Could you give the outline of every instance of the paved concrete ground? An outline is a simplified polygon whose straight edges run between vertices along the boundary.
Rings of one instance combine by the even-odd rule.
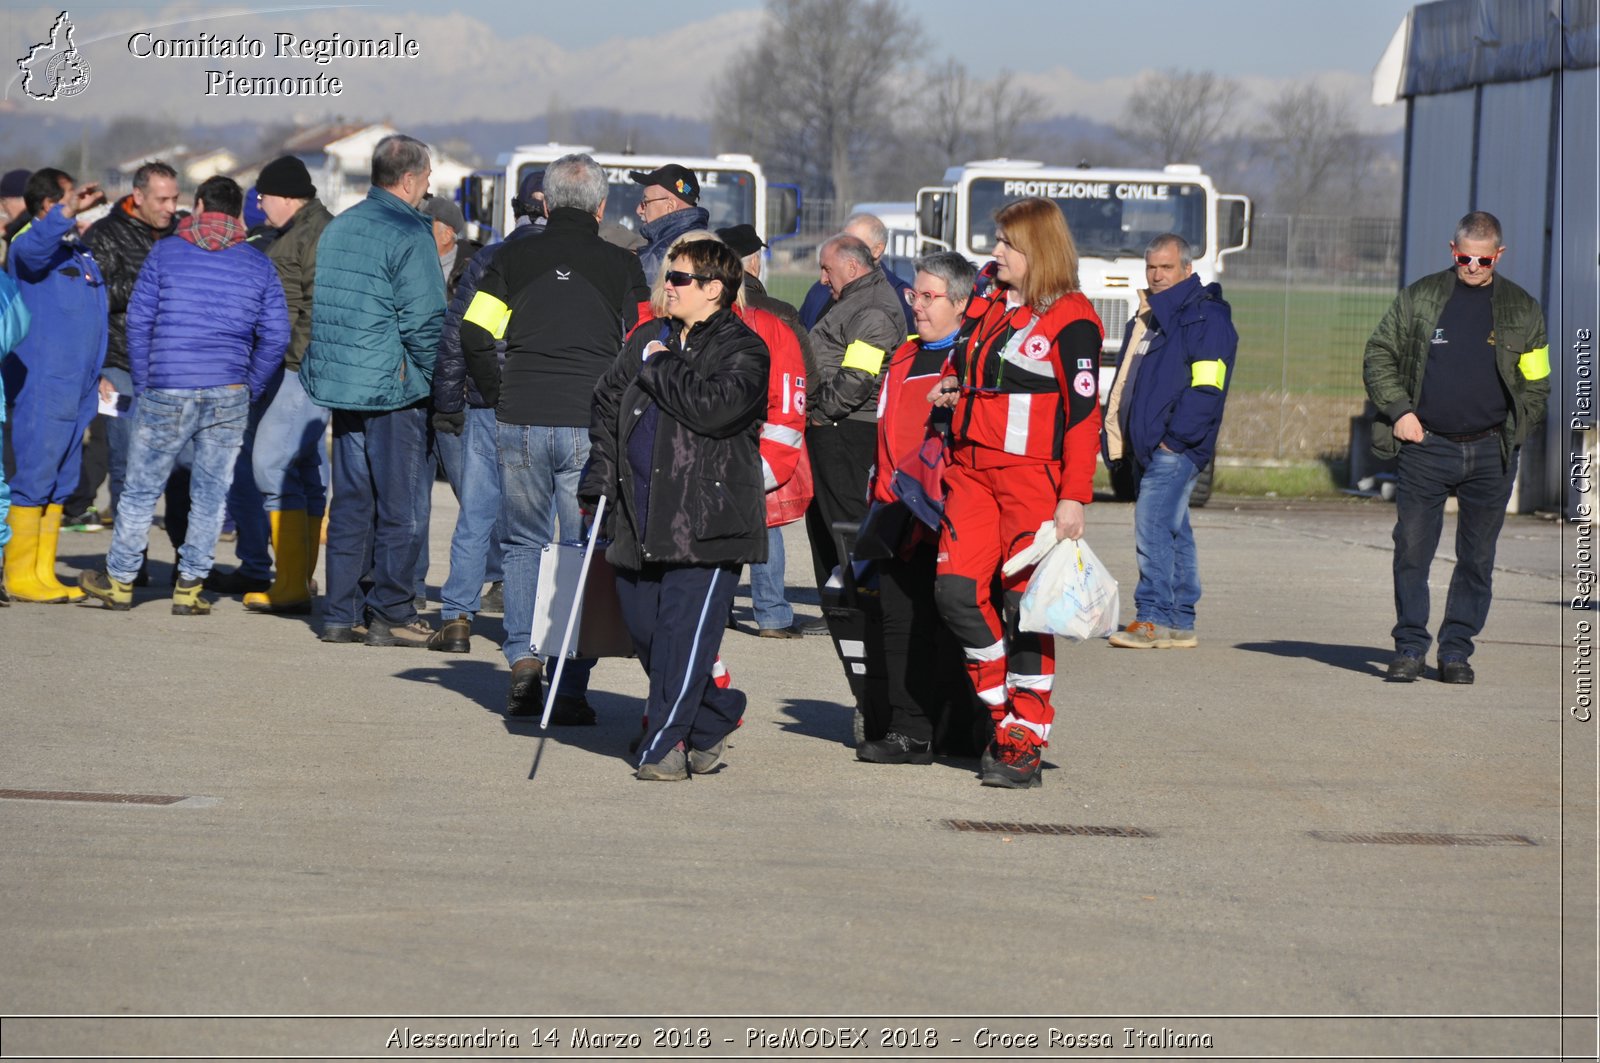
[[[1595,731],[1566,714],[1561,691],[1571,616],[1562,609],[1560,526],[1526,517],[1508,521],[1475,687],[1387,686],[1391,506],[1371,502],[1288,504],[1218,500],[1195,516],[1205,587],[1198,650],[1134,653],[1099,643],[1061,646],[1055,734],[1044,788],[1026,793],[980,788],[970,762],[886,768],[852,760],[847,684],[827,639],[775,642],[729,633],[722,653],[751,704],[722,771],[686,784],[640,784],[622,759],[638,720],[642,680],[633,661],[603,661],[594,676],[599,728],[555,731],[543,750],[535,726],[499,715],[508,675],[496,643],[480,637],[469,656],[318,644],[310,620],[254,616],[226,598],[209,619],[170,617],[165,598],[147,594],[131,613],[32,605],[0,611],[1,787],[206,797],[171,807],[0,800],[0,1013],[70,1015],[379,1015],[397,1018],[338,1025],[8,1021],[2,1053],[379,1054],[385,1036],[408,1015],[564,1015],[1145,1016],[1053,1021],[1062,1030],[1176,1029],[1215,1032],[1208,1058],[1271,1054],[1343,1055],[1593,1056],[1593,1022],[1562,1025],[1561,1014],[1594,1014]],[[1131,507],[1104,501],[1091,508],[1088,539],[1123,578],[1125,611],[1132,605]],[[1533,845],[1351,845],[1313,831],[1524,835]],[[1140,828],[1147,838],[954,832],[947,819]],[[442,487],[434,510],[432,583],[443,578],[453,506]],[[66,564],[93,564],[110,540],[108,533],[66,537]],[[708,1055],[745,1047],[746,1022],[725,1020]],[[967,1020],[940,1024],[945,1054],[974,1048]],[[809,571],[801,533],[790,527],[790,584]],[[1542,1020],[1381,1020],[1380,1016],[1543,1016]],[[1316,1022],[1203,1017],[1317,1014]],[[802,614],[816,615],[815,594],[794,589]],[[1435,566],[1436,612],[1449,570]]]

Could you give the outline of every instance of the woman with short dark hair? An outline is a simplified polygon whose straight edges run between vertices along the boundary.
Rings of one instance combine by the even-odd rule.
[[[597,388],[592,409],[590,462],[578,496],[591,503],[604,496],[612,542],[607,552],[635,650],[650,679],[637,777],[648,781],[676,781],[715,770],[746,705],[744,693],[712,683],[711,674],[742,565],[766,560],[765,498],[758,446],[760,427],[766,412],[769,356],[764,343],[731,310],[744,274],[737,254],[716,240],[675,243],[668,253],[665,299],[667,320],[646,322],[637,328]]]

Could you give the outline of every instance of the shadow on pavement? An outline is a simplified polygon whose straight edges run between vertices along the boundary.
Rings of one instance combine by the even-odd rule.
[[[791,720],[780,725],[784,731],[839,743],[853,748],[852,721],[854,708],[837,702],[808,699],[789,699],[779,707]]]
[[[1308,659],[1330,666],[1379,677],[1383,677],[1388,662],[1393,656],[1393,650],[1372,647],[1283,640],[1236,644],[1235,648],[1246,651],[1270,654],[1275,656]]]

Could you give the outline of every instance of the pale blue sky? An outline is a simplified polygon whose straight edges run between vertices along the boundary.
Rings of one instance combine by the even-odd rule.
[[[947,38],[950,52],[970,59],[981,48],[985,62],[1022,71],[1039,71],[1066,64],[1086,79],[1111,77],[1148,67],[1227,68],[1244,75],[1288,77],[1308,69],[1370,72],[1411,3],[1406,0],[1341,0],[1336,5],[1308,0],[1049,0],[985,4],[964,0],[906,0],[905,7],[932,38]],[[451,5],[408,1],[374,6],[434,13],[446,6],[479,14],[488,21],[518,23],[572,48],[593,45],[618,36],[649,35],[652,25],[691,21],[731,11],[762,8],[755,0],[604,0],[590,4],[519,0],[479,0]],[[1006,17],[1014,12],[1024,31]]]
[[[759,36],[761,0],[460,0],[381,0],[369,3],[199,3],[194,0],[61,0],[73,17],[79,46],[94,72],[95,92],[57,110],[193,112],[212,122],[272,113],[402,113],[427,121],[510,117],[552,102],[707,118],[716,105],[713,81],[730,57]],[[955,55],[981,80],[1008,68],[1046,101],[1047,112],[1107,119],[1117,113],[1143,71],[1170,69],[1210,70],[1239,80],[1246,92],[1244,108],[1259,107],[1294,83],[1313,79],[1350,105],[1359,123],[1373,130],[1393,129],[1403,121],[1403,109],[1370,106],[1370,73],[1410,5],[1409,0],[1341,0],[1336,6],[1304,0],[1008,0],[987,5],[966,0],[904,0],[905,10],[922,25],[931,47],[912,59],[932,65]],[[320,70],[344,79],[347,92],[340,100],[262,101],[219,97],[206,91],[206,69],[226,66],[245,77],[306,70],[298,60],[132,59],[125,38],[143,28],[168,36],[298,33],[380,37],[401,28],[421,41],[421,59],[412,63],[340,62]],[[0,41],[16,56],[44,35],[61,6],[7,0],[0,12]]]
[[[1336,6],[1309,0],[1146,0],[1132,3],[1101,0],[1018,0],[986,5],[965,0],[906,0],[905,7],[933,38],[943,38],[973,66],[990,64],[1037,72],[1065,64],[1085,78],[1102,79],[1152,67],[1212,68],[1244,75],[1287,77],[1308,69],[1370,72],[1402,17],[1414,5],[1406,0],[1342,0]],[[543,35],[568,48],[583,48],[618,37],[649,36],[660,29],[729,12],[762,8],[760,0],[594,0],[590,3],[544,0],[461,0],[457,3],[394,0],[341,6],[432,15],[453,11],[472,14],[489,23]],[[75,0],[69,9],[86,13],[99,9],[160,12],[169,5],[133,0]],[[215,9],[294,10],[295,3],[214,5]]]

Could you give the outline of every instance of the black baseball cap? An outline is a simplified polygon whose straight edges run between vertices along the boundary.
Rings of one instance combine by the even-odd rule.
[[[716,230],[717,236],[741,258],[745,258],[767,246],[760,238],[752,224],[744,223]]]
[[[666,164],[653,171],[629,171],[633,181],[643,186],[655,186],[663,188],[690,205],[695,205],[699,199],[700,187],[697,178],[692,170],[677,164]]]

